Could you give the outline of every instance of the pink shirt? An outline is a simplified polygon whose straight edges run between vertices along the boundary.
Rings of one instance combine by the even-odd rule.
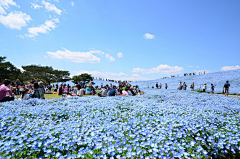
[[[0,89],[0,100],[2,100],[6,95],[8,91],[10,95],[13,96],[12,91],[6,86],[1,86]]]
[[[128,96],[128,94],[124,89],[122,92],[122,96]]]

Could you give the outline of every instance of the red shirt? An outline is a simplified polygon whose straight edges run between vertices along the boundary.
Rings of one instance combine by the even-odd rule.
[[[4,85],[0,87],[0,100],[2,100],[6,95],[8,91],[10,95],[13,96],[12,91],[6,86]]]

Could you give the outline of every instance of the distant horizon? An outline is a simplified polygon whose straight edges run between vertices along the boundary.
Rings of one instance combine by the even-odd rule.
[[[21,1],[11,0],[0,0],[0,41],[1,45],[0,50],[0,56],[7,56],[6,61],[9,61],[19,68],[31,64],[45,66],[51,66],[55,69],[64,70],[68,70],[72,76],[87,72],[95,77],[134,81],[152,80],[179,74],[182,77],[184,73],[201,72],[214,72],[240,69],[240,20],[240,1],[234,0],[230,2],[224,1],[209,1],[205,0],[199,1],[160,1],[154,0],[149,2],[138,0],[129,1],[125,0],[121,1],[98,1],[84,0],[80,1],[72,0],[67,1],[59,0],[25,0]]]

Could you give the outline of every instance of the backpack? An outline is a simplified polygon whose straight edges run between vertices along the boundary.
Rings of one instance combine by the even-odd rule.
[[[224,85],[225,88],[229,88],[229,84],[227,83],[225,84]]]

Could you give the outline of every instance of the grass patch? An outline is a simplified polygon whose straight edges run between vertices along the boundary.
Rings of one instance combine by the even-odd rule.
[[[62,97],[62,95],[54,94],[44,94],[45,99],[49,99],[60,98]],[[84,95],[84,97],[94,96],[96,95]],[[145,92],[141,92],[141,96],[143,94],[145,94]],[[96,94],[97,93],[101,90],[96,90]],[[17,95],[18,98],[20,98],[20,95]]]

